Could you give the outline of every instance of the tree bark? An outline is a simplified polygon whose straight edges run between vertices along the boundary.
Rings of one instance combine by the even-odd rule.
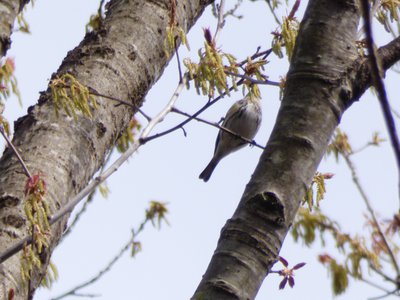
[[[23,8],[30,0],[4,0],[0,2],[0,14],[1,18],[0,27],[0,58],[4,56],[11,45],[11,40],[10,38],[15,20],[17,15],[21,12]]]
[[[312,178],[325,152],[331,137],[343,114],[348,107],[360,98],[371,85],[371,75],[368,57],[359,57],[356,52],[355,44],[359,14],[356,1],[347,1],[311,0],[302,21],[289,71],[283,99],[274,129],[253,175],[245,190],[237,210],[222,230],[218,244],[207,270],[200,283],[192,299],[254,299],[260,286],[276,261],[278,254]],[[400,36],[378,50],[384,72],[400,60]]]
[[[129,101],[139,107],[149,89],[161,75],[168,62],[163,50],[163,44],[170,14],[170,0],[114,0],[109,3],[105,21],[101,29],[97,32],[87,34],[82,42],[74,50],[70,51],[53,77],[69,72],[82,84],[102,94]],[[41,94],[38,104],[28,109],[28,114],[16,121],[13,142],[32,174],[40,173],[44,177],[49,193],[52,213],[63,206],[84,187],[103,163],[106,155],[114,145],[116,140],[127,125],[135,111],[125,105],[115,106],[115,102],[100,97],[96,97],[97,109],[92,109],[93,119],[79,115],[76,121],[62,113],[57,117],[55,112],[49,89]],[[0,161],[0,253],[28,234],[29,226],[23,209],[24,199],[24,189],[27,179],[20,164],[13,153],[7,147]],[[11,290],[15,293],[14,299],[26,299],[31,296],[43,277],[51,254],[64,230],[68,215],[52,227],[50,245],[41,255],[42,267],[32,274],[30,285],[23,284],[20,273],[20,255],[14,255],[0,266],[0,298],[5,299]],[[177,22],[185,31],[189,30],[211,0],[198,0],[196,1],[178,1],[177,12]]]
[[[284,239],[293,221],[303,197],[326,150],[331,137],[345,110],[351,102],[352,92],[352,77],[355,72],[357,53],[355,45],[359,15],[357,1],[310,0],[300,27],[286,83],[283,99],[273,131],[253,175],[245,190],[237,210],[222,230],[218,244],[207,270],[200,283],[192,299],[254,299],[262,282],[276,261]]]

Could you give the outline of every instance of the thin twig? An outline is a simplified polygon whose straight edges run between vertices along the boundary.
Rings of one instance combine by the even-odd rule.
[[[163,121],[164,117],[171,111],[181,92],[186,83],[186,78],[185,76],[183,82],[178,85],[170,100],[161,112],[149,122],[142,132],[139,137],[110,167],[97,177],[85,188],[80,192],[72,199],[71,199],[67,205],[62,208],[51,217],[50,221],[59,219],[67,213],[73,210],[74,207],[96,187],[103,182],[115,172],[116,172],[121,165],[135,152],[136,152],[139,147],[144,144],[144,140],[146,139],[157,124]]]
[[[367,148],[373,146],[378,146],[377,143],[371,142],[369,142],[367,143],[361,147],[357,149],[354,150],[353,149],[351,153],[352,155],[357,154],[361,152]]]
[[[367,299],[370,300],[376,300],[383,299],[391,295],[395,295],[398,296],[400,295],[399,291],[400,290],[396,288],[396,289],[392,291],[388,291],[383,295],[375,297],[369,298]]]
[[[218,17],[217,28],[214,35],[213,40],[216,41],[218,40],[224,26],[225,22],[224,10],[225,4],[225,0],[221,0],[219,5],[218,6]]]
[[[338,226],[336,224],[331,221],[327,222],[326,220],[322,221],[318,221],[318,226],[319,226],[325,230],[329,230],[337,241],[337,236],[348,236],[350,239],[350,235],[342,233],[334,226]],[[384,279],[390,282],[395,284],[397,287],[398,283],[395,279],[390,278],[389,276],[385,274],[380,270],[375,267],[370,261],[368,265],[371,269],[381,276]],[[365,195],[364,191],[363,194]]]
[[[154,139],[158,138],[175,131],[181,128],[199,115],[211,106],[217,102],[227,94],[223,92],[223,94],[209,101],[202,107],[196,112],[185,120],[173,127],[164,131],[142,139],[142,142],[145,143]],[[237,85],[241,85],[244,81],[239,81]],[[230,91],[234,90],[234,87],[232,87],[228,90]]]
[[[364,18],[366,38],[367,46],[370,58],[371,75],[373,84],[378,94],[378,98],[382,109],[385,121],[390,138],[393,150],[396,158],[398,173],[398,183],[399,201],[400,199],[400,143],[397,134],[395,123],[391,112],[389,103],[386,92],[385,87],[381,74],[380,69],[380,65],[378,61],[378,58],[374,44],[372,33],[372,29],[370,17],[370,13],[369,4],[368,0],[362,0],[361,2],[363,18]],[[397,275],[400,276],[400,271],[397,267]]]
[[[251,56],[250,57],[251,60],[253,60],[259,57],[262,57],[262,59],[266,59],[272,52],[272,48],[269,49],[264,51],[259,52],[257,48],[257,50],[256,53]],[[237,63],[238,66],[242,66],[249,61],[247,60],[249,59],[245,59],[240,62]]]
[[[118,170],[123,163],[145,143],[151,140],[162,136],[181,128],[186,124],[195,118],[209,107],[226,95],[226,93],[224,93],[213,100],[211,100],[190,117],[176,126],[170,129],[152,136],[150,134],[156,125],[161,122],[165,117],[173,108],[181,92],[187,83],[188,79],[188,75],[184,75],[182,81],[178,85],[175,91],[167,104],[161,112],[155,117],[151,119],[140,110],[133,104],[114,97],[101,94],[93,89],[89,91],[91,94],[113,100],[131,107],[138,110],[149,122],[142,132],[137,140],[109,167],[105,171],[95,178],[83,189],[79,193],[69,200],[67,204],[49,218],[48,223],[52,225],[60,220],[65,215],[73,210],[78,203],[87,196],[98,186]],[[22,249],[24,246],[32,243],[32,236],[27,236],[1,253],[0,254],[0,264]],[[262,56],[268,56],[272,50],[270,49],[262,52],[258,52],[252,56],[252,59]],[[240,79],[237,83],[237,87],[243,84],[244,79]],[[235,87],[231,87],[228,91],[232,91]],[[247,62],[245,59],[242,64]]]
[[[98,12],[99,15],[101,19],[103,16],[102,17],[103,13],[102,8],[105,1],[106,0],[101,0],[99,5]]]
[[[16,156],[22,167],[26,176],[29,178],[32,178],[32,176],[25,163],[20,155],[18,151],[14,146],[7,136],[4,131],[4,127],[1,125],[0,126],[0,132],[3,137],[6,141],[8,145],[12,150]]]
[[[397,286],[398,284],[398,282],[397,281],[386,274],[384,273],[373,265],[374,264],[369,264],[369,266],[373,271],[379,275],[384,279],[387,281],[392,283]]]
[[[134,104],[130,102],[120,99],[115,97],[102,94],[92,88],[89,88],[89,93],[92,95],[101,97],[118,102],[121,104],[127,105],[128,106],[136,110],[148,121],[152,120],[151,119],[148,115],[144,113],[141,109]]]
[[[358,279],[373,287],[387,293],[390,293],[390,291],[389,291],[383,287],[382,287],[374,282],[366,279],[364,278],[362,278]]]
[[[400,119],[400,113],[392,107],[391,106],[391,110],[395,116],[399,119]]]
[[[370,12],[371,20],[373,16],[374,16],[381,4],[381,1],[375,0],[374,1],[372,8],[371,6]],[[365,24],[358,30],[357,35],[357,40],[359,40],[363,39],[365,32]],[[386,22],[386,20],[384,25],[383,23],[384,28],[389,30],[393,37],[394,38],[398,37],[397,36],[394,32],[390,24],[390,22]]]
[[[70,296],[85,298],[96,298],[101,297],[101,294],[97,294],[83,293],[75,293]]]
[[[65,215],[73,210],[78,203],[88,195],[99,185],[103,182],[119,169],[119,168],[133,153],[137,151],[139,147],[151,139],[147,139],[154,128],[158,123],[162,122],[165,117],[173,108],[188,80],[188,75],[183,75],[175,91],[167,104],[162,111],[160,111],[158,115],[151,119],[133,104],[111,96],[104,95],[91,88],[89,91],[93,95],[102,97],[119,102],[119,103],[127,105],[139,111],[149,122],[142,132],[137,140],[109,167],[105,171],[95,178],[63,207],[49,218],[48,222],[51,225],[57,222]],[[27,236],[12,246],[1,253],[0,254],[0,264],[22,249],[24,246],[32,243],[32,236]],[[217,101],[215,101],[202,109],[204,110]],[[191,118],[180,124],[189,122],[192,118]],[[183,126],[178,126],[176,129],[172,129],[171,132]]]
[[[276,22],[279,26],[282,26],[282,24],[277,16],[275,11],[271,4],[271,0],[266,0],[266,1],[271,13],[273,16]]]
[[[379,235],[381,238],[385,246],[387,252],[391,261],[391,263],[395,269],[397,275],[400,273],[398,264],[395,256],[387,241],[386,237],[381,229],[378,221],[375,215],[374,210],[371,205],[368,197],[358,178],[354,165],[348,154],[343,154],[345,161],[351,172],[352,179],[358,190],[360,194],[375,225]]]
[[[196,112],[185,120],[173,127],[162,132],[155,134],[144,139],[141,141],[144,143],[163,136],[177,130],[181,128],[192,120],[195,119],[203,112],[211,106],[217,102],[227,94],[225,91],[224,93],[220,95],[212,100],[209,101],[202,107]],[[261,52],[258,53],[257,56],[269,55],[271,49],[269,49],[269,50]],[[240,86],[244,83],[244,79],[242,78],[237,82],[236,86]],[[231,91],[235,89],[234,87],[231,87],[227,90]],[[247,62],[247,60],[243,60],[239,65],[243,63]],[[280,85],[277,82],[276,85]],[[272,84],[270,85],[274,85],[276,84]]]
[[[149,135],[156,125],[162,121],[167,114],[171,111],[186,83],[187,79],[185,76],[183,82],[178,85],[175,91],[167,104],[161,112],[149,122],[142,132],[137,140],[109,167],[101,174],[95,178],[83,189],[76,195],[63,207],[49,218],[48,222],[51,225],[60,220],[63,216],[72,211],[77,204],[94,190],[99,185],[112,175],[113,173],[117,171],[122,164],[127,161],[132,154],[137,151],[139,147],[143,145],[143,141]],[[32,243],[32,236],[27,236],[12,246],[1,253],[0,254],[0,264],[22,249],[24,246]]]
[[[352,153],[353,155],[361,152],[370,146],[374,145],[371,143],[366,143],[365,145],[357,149],[352,151]]]
[[[88,286],[99,280],[103,275],[109,271],[113,266],[132,245],[135,241],[136,238],[140,232],[142,232],[146,224],[150,219],[147,216],[146,219],[141,223],[139,227],[136,231],[132,230],[132,234],[131,238],[127,242],[107,265],[94,276],[90,279],[80,284],[59,296],[51,299],[54,300],[59,300],[67,296],[74,295],[78,295],[75,293],[83,288]]]
[[[257,144],[255,140],[252,140],[244,137],[230,130],[229,129],[219,125],[218,123],[209,122],[209,121],[196,117],[193,118],[193,119],[200,122],[210,125],[228,133],[244,141],[249,144],[257,147],[264,150],[266,148],[262,146],[258,144]],[[171,111],[176,113],[187,117],[191,117],[191,115],[178,109],[175,108]]]
[[[182,71],[181,66],[180,57],[179,59],[179,54],[176,41],[177,41],[177,36],[174,41],[175,50],[177,61],[178,70],[179,78],[179,83],[181,83],[183,79]]]
[[[16,253],[20,251],[24,246],[29,245],[32,243],[32,237],[33,236],[29,235],[24,238],[23,238],[13,245],[4,251],[0,254],[0,264],[7,260],[8,259]]]
[[[95,195],[96,191],[97,190],[93,190],[88,196],[81,209],[75,214],[74,218],[66,230],[64,231],[60,242],[62,241],[70,234],[82,215],[86,210],[88,206],[92,201]]]
[[[202,113],[211,106],[217,102],[222,98],[228,94],[225,92],[223,93],[212,100],[209,101],[202,107],[196,112],[185,120],[173,127],[164,131],[142,139],[142,142],[145,143],[154,139],[158,138],[175,131],[181,128],[192,120],[199,116]],[[251,55],[251,59],[254,59],[261,56],[267,56],[272,52],[272,48],[267,50],[266,51],[258,52],[252,56]],[[244,79],[242,78],[237,82],[236,86],[240,86],[244,83]],[[242,60],[244,61],[238,63],[239,66],[244,64],[248,61],[246,60]],[[229,92],[235,89],[233,86],[228,89],[230,91]]]
[[[225,73],[232,76],[248,80],[249,81],[254,84],[268,85],[275,86],[280,86],[280,84],[279,82],[271,81],[267,79],[263,80],[258,80],[251,77],[247,75],[239,74],[225,70]]]
[[[65,239],[72,231],[72,230],[77,223],[84,212],[86,211],[87,207],[92,201],[94,197],[97,190],[98,189],[94,189],[88,196],[81,209],[75,214],[74,218],[68,227],[63,233],[63,235],[61,239],[61,241]],[[112,150],[111,150],[108,155],[101,168],[99,172],[100,174],[104,171],[105,167],[109,162],[114,151]]]
[[[219,96],[209,101],[202,107],[196,112],[187,119],[175,126],[162,132],[146,137],[141,140],[143,144],[144,143],[163,136],[182,128],[185,125],[194,119],[211,106],[217,102],[227,94],[226,92]],[[258,51],[250,57],[252,60],[262,56],[264,60],[268,56],[272,53],[272,48],[260,52]],[[242,66],[249,61],[246,59],[238,63],[238,66]],[[242,77],[235,85],[239,86],[243,84],[244,80]],[[236,88],[232,87],[228,89],[231,91]],[[279,83],[271,84],[272,85],[279,85]],[[265,84],[265,82],[262,83]],[[253,80],[255,79],[250,79]]]

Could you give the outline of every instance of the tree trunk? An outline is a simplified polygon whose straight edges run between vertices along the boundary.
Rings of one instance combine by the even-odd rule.
[[[11,42],[10,36],[12,32],[13,27],[17,14],[21,12],[23,8],[30,0],[2,0],[0,3],[0,14],[1,18],[0,27],[0,58],[4,56],[9,48],[10,48]]]
[[[273,131],[251,179],[245,190],[237,210],[223,228],[218,244],[207,270],[192,299],[254,299],[262,282],[276,261],[284,239],[293,221],[303,197],[326,150],[331,137],[351,99],[352,91],[352,83],[348,77],[354,71],[357,54],[355,44],[359,14],[356,1],[310,0],[301,24],[286,83],[283,99]]]
[[[363,94],[371,85],[371,75],[368,57],[358,57],[356,49],[357,28],[360,18],[356,0],[310,0],[300,27],[286,83],[283,100],[270,138],[253,175],[245,190],[238,207],[231,219],[227,222],[222,230],[218,244],[210,263],[192,299],[220,299],[254,299],[263,281],[277,260],[278,254],[312,178],[326,150],[331,137],[345,110]],[[400,60],[400,36],[378,50],[378,54],[384,71]]]
[[[102,94],[133,102],[137,106],[141,105],[148,90],[161,75],[169,60],[164,56],[163,45],[166,30],[170,17],[170,0],[151,1],[133,0],[114,0],[109,3],[106,18],[102,27],[98,32],[87,34],[78,47],[70,51],[53,78],[62,74],[70,73],[82,84]],[[127,125],[135,111],[124,105],[117,106],[109,100],[97,97],[97,109],[92,109],[93,119],[79,115],[76,121],[62,113],[56,117],[49,89],[41,94],[38,104],[28,109],[28,114],[16,122],[13,142],[32,174],[43,174],[49,193],[52,213],[64,205],[84,187],[103,163],[106,155],[114,145],[121,132]],[[7,147],[0,162],[0,253],[27,235],[29,227],[23,208],[24,202],[24,189],[27,178],[14,154]],[[10,291],[15,293],[14,299],[29,299],[42,279],[51,254],[59,239],[67,222],[68,215],[52,227],[50,245],[41,255],[42,268],[33,274],[29,285],[23,283],[20,274],[20,255],[15,255],[1,265],[0,274],[0,298],[5,299]],[[177,12],[177,22],[185,31],[189,30],[211,0],[199,0],[197,1],[178,1]]]

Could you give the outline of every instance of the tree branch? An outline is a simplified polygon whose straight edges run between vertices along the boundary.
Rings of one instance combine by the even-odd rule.
[[[374,224],[379,235],[385,247],[391,262],[391,264],[396,271],[397,276],[399,276],[399,266],[396,258],[388,242],[386,237],[383,232],[375,215],[375,212],[366,193],[359,180],[356,171],[355,167],[348,153],[342,153],[346,163],[351,172],[352,179],[360,194],[365,204]]]
[[[345,109],[341,96],[345,92],[345,88],[339,80],[332,80],[342,77],[354,63],[357,56],[354,40],[357,30],[359,18],[356,1],[326,1],[310,0],[296,40],[283,97],[276,122],[266,147],[234,213],[222,229],[218,243],[207,269],[192,299],[254,299],[261,284],[275,262],[284,239],[288,232],[296,214],[300,203],[326,150],[330,139]]]
[[[3,137],[6,141],[8,145],[12,150],[14,154],[17,158],[23,169],[25,174],[28,178],[32,178],[32,176],[24,161],[23,160],[18,151],[14,146],[5,133],[2,125],[0,125],[0,132]]]
[[[275,8],[274,9],[271,3],[271,0],[264,0],[266,1],[268,6],[271,13],[274,18],[275,22],[280,26],[282,25],[281,21],[279,19],[276,13]]]
[[[237,74],[229,71],[225,71],[225,73],[234,77],[238,77],[239,78],[244,79],[254,84],[267,85],[275,86],[280,87],[280,83],[279,82],[271,81],[267,79],[263,80],[258,80],[251,77],[247,75]]]
[[[367,46],[370,59],[371,72],[372,82],[378,94],[378,98],[382,109],[385,121],[390,138],[392,146],[395,156],[397,164],[398,176],[398,184],[399,202],[400,200],[400,143],[398,138],[395,123],[391,111],[384,84],[382,77],[380,64],[378,60],[379,58],[376,52],[372,34],[371,22],[370,9],[368,0],[362,0],[361,3],[362,10],[365,27]],[[397,265],[398,264],[394,265],[397,266],[396,271],[398,276],[400,275],[400,271]]]
[[[237,138],[242,140],[249,144],[257,147],[261,149],[265,149],[266,148],[256,143],[255,140],[251,140],[240,135],[222,126],[218,125],[218,123],[209,122],[209,121],[197,117],[193,117],[194,120],[210,125],[228,133],[236,137]],[[175,108],[173,108],[172,112],[191,118],[193,116],[189,114],[179,110]]]
[[[51,212],[57,211],[61,208],[67,207],[65,215],[53,215],[51,222],[61,219],[56,225],[51,226],[49,245],[41,254],[41,267],[32,275],[32,290],[39,285],[48,263],[51,254],[58,242],[67,222],[67,216],[75,204],[69,205],[70,200],[78,201],[76,195],[83,197],[91,190],[84,187],[89,183],[92,188],[102,181],[104,176],[90,182],[91,177],[98,171],[115,142],[115,138],[125,129],[135,111],[124,105],[116,105],[100,97],[96,99],[98,106],[92,113],[91,119],[79,115],[76,121],[72,121],[62,112],[58,117],[55,113],[50,88],[40,94],[39,104],[29,108],[28,114],[16,121],[13,143],[22,154],[30,170],[41,171],[45,176],[49,193],[55,199],[49,203]],[[95,31],[88,33],[79,45],[69,52],[54,76],[58,76],[67,72],[72,75],[83,85],[122,99],[134,99],[135,106],[140,107],[147,92],[161,75],[168,62],[163,49],[169,15],[167,5],[161,2],[132,0],[128,1],[108,1],[106,15],[100,32]],[[0,236],[0,253],[7,252],[10,247],[27,235],[29,228],[23,209],[23,199],[26,177],[16,170],[20,169],[19,162],[8,147],[0,160],[0,202],[12,204],[0,207],[0,219],[4,220],[5,216],[11,216],[19,222],[1,222],[1,230],[4,234]],[[4,295],[11,289],[19,289],[15,299],[27,299],[28,291],[22,284],[19,257],[15,256],[2,263],[0,295]],[[186,5],[179,1],[176,10],[176,20],[181,26],[186,33],[202,13],[211,0],[192,2]],[[139,147],[141,143],[137,143],[132,147]],[[142,22],[144,17],[148,22]],[[8,278],[15,278],[14,282]]]
[[[358,101],[364,93],[372,84],[371,69],[369,61],[369,58],[361,57],[356,61],[355,65],[355,73],[354,80],[352,80],[353,88],[352,86],[353,94],[350,100],[350,104],[355,101]],[[382,65],[383,71],[386,71],[390,68],[397,62],[400,60],[400,37],[396,38],[387,44],[379,48],[377,52]]]
[[[89,88],[89,93],[92,95],[101,97],[107,99],[115,101],[119,103],[127,106],[139,112],[147,121],[151,120],[151,118],[139,108],[139,107],[132,103],[115,97],[102,94],[92,88]]]
[[[213,39],[214,41],[218,41],[220,35],[225,24],[224,7],[225,9],[225,0],[221,0],[219,5],[217,5],[218,9],[218,17],[217,28],[214,35]]]
[[[131,237],[109,263],[94,276],[88,280],[78,285],[71,289],[56,297],[50,300],[59,300],[72,295],[77,295],[78,291],[94,283],[100,279],[103,275],[110,271],[114,264],[122,257],[124,253],[128,251],[135,241],[139,233],[140,233],[144,230],[146,223],[151,219],[146,218],[140,225],[136,231],[132,230],[132,234]]]

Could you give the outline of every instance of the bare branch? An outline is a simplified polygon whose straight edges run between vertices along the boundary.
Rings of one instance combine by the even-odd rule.
[[[141,141],[144,143],[163,136],[177,130],[181,128],[192,120],[196,118],[203,112],[211,106],[217,102],[227,94],[224,93],[213,99],[209,101],[195,113],[179,124],[169,129],[164,131],[145,138]],[[250,57],[252,60],[259,57],[263,57],[264,59],[269,56],[272,52],[272,48],[261,52],[257,49],[256,53]],[[249,61],[247,59],[237,63],[240,67]],[[242,78],[235,84],[238,86],[242,85],[244,81],[244,78]],[[279,83],[271,82],[271,85],[279,85]],[[230,91],[234,90],[234,87],[230,87],[229,90]],[[247,79],[248,76],[243,75]],[[251,81],[255,79],[250,78]],[[266,84],[265,81],[261,83]],[[237,76],[240,77],[242,76]]]
[[[280,86],[280,84],[279,82],[271,81],[267,79],[263,80],[258,80],[246,75],[238,74],[229,71],[225,71],[226,74],[236,77],[248,80],[249,81],[254,84],[268,85],[275,86]]]
[[[350,158],[349,154],[342,153],[346,163],[350,170],[351,171],[352,179],[358,190],[364,202],[377,230],[379,235],[383,242],[392,264],[393,267],[396,271],[398,277],[400,270],[395,256],[390,246],[387,241],[386,237],[383,232],[375,215],[375,212],[366,193],[359,180],[356,171],[354,164]]]
[[[385,293],[389,293],[391,292],[387,290],[383,287],[382,287],[374,282],[366,279],[364,278],[360,278],[360,280],[373,287],[382,291],[387,292]],[[370,298],[368,299],[372,299],[374,298]]]
[[[164,131],[142,139],[142,143],[145,143],[152,140],[163,136],[177,130],[181,128],[199,115],[211,106],[217,102],[227,94],[223,92],[223,94],[209,101],[202,107],[196,112],[185,120],[180,123],[177,125],[169,129]],[[228,91],[232,91],[235,88],[231,87]],[[243,81],[239,81],[238,84],[239,85],[243,83]]]
[[[255,140],[251,140],[240,135],[222,126],[218,125],[218,123],[209,122],[209,121],[196,117],[193,118],[193,119],[200,122],[210,125],[228,133],[244,141],[249,144],[257,147],[264,150],[266,148],[256,143]],[[189,114],[179,110],[175,108],[171,111],[187,117],[189,118],[193,116]]]
[[[256,53],[251,56],[250,59],[253,60],[259,57],[262,57],[262,59],[266,59],[272,52],[272,48],[269,49],[264,51],[259,52],[259,47],[256,52]],[[247,60],[249,59],[245,59],[240,62],[236,63],[239,65],[237,66],[242,66],[249,61]]]
[[[390,138],[393,149],[396,158],[398,173],[398,191],[400,194],[400,143],[397,134],[395,123],[391,112],[390,107],[381,73],[381,68],[378,61],[378,58],[374,44],[372,33],[370,10],[369,4],[368,0],[362,0],[361,2],[362,12],[364,20],[367,45],[370,58],[371,74],[373,84],[378,94],[379,99]],[[396,269],[398,277],[400,275],[400,271],[396,263],[397,268]]]
[[[171,111],[186,83],[187,78],[185,76],[184,79],[177,87],[170,100],[161,112],[149,122],[140,135],[137,141],[132,144],[114,163],[101,174],[93,180],[83,189],[68,202],[68,204],[63,207],[52,216],[49,219],[49,224],[52,225],[58,221],[66,214],[71,212],[79,202],[92,192],[97,187],[114,173],[123,163],[127,161],[130,156],[137,151],[140,146],[143,145],[146,139],[157,124],[163,121],[164,117]],[[32,236],[27,236],[0,254],[0,264],[22,249],[24,246],[32,243]]]
[[[146,114],[138,107],[132,103],[115,97],[102,94],[92,88],[88,88],[90,94],[101,97],[118,102],[121,104],[128,106],[138,111],[147,121],[151,120],[151,118]]]
[[[221,0],[219,5],[218,6],[218,17],[217,28],[214,35],[213,40],[216,41],[218,40],[221,32],[225,24],[225,16],[224,14],[225,0]]]
[[[282,24],[277,15],[276,14],[275,10],[272,6],[271,4],[271,0],[266,0],[266,2],[270,10],[270,11],[274,18],[276,23],[280,26],[282,26]]]
[[[391,110],[395,116],[396,117],[399,119],[400,119],[400,113],[392,107],[391,106]]]
[[[61,295],[51,299],[53,300],[59,300],[65,298],[66,296],[77,295],[77,291],[81,290],[81,289],[90,285],[97,281],[105,274],[110,271],[113,266],[123,255],[131,247],[139,233],[142,232],[146,224],[151,219],[147,218],[141,223],[139,227],[136,231],[132,230],[132,235],[130,239],[124,245],[120,250],[116,256],[101,270],[94,276],[90,279],[86,281],[67,291]]]
[[[97,177],[85,188],[73,198],[70,202],[51,217],[49,221],[56,221],[69,212],[73,210],[74,207],[96,187],[103,182],[115,172],[116,172],[121,165],[126,161],[127,161],[130,156],[137,151],[140,146],[144,144],[144,142],[154,128],[158,123],[162,122],[166,115],[171,111],[181,92],[186,83],[187,78],[186,80],[185,76],[183,82],[178,85],[170,100],[161,112],[149,122],[140,135],[137,141],[132,144],[125,153],[122,154],[110,167]]]
[[[383,299],[391,295],[400,296],[399,290],[396,287],[396,289],[392,291],[388,291],[383,295],[376,297],[368,298],[368,300],[376,300]]]
[[[60,242],[65,239],[65,237],[69,235],[72,231],[73,227],[76,225],[79,220],[81,216],[86,210],[86,209],[89,204],[93,199],[95,195],[96,189],[94,189],[88,196],[81,209],[77,212],[72,221],[64,232],[60,241]],[[99,172],[100,174],[104,171],[105,167],[108,163],[110,160],[113,150],[111,150],[106,159],[102,167]]]
[[[157,124],[163,121],[166,115],[171,112],[173,108],[188,80],[188,76],[185,74],[181,79],[175,91],[167,104],[162,111],[160,111],[158,115],[151,119],[132,103],[110,96],[104,95],[91,88],[90,93],[94,95],[112,100],[131,107],[139,111],[149,122],[142,132],[137,140],[129,147],[127,151],[120,156],[113,164],[97,177],[93,180],[83,189],[68,202],[68,204],[63,207],[48,219],[49,225],[51,225],[57,222],[65,215],[73,210],[78,203],[92,192],[98,186],[114,173],[125,161],[145,143],[154,138],[148,138],[150,134]],[[0,264],[22,249],[24,246],[32,243],[32,236],[27,236],[0,254]],[[171,131],[171,132],[183,126],[182,125]],[[187,120],[187,122],[191,120],[191,118]]]
[[[178,69],[179,79],[179,83],[181,83],[183,79],[182,71],[181,66],[180,57],[179,59],[179,54],[176,41],[177,41],[177,38],[175,38],[174,42],[175,46],[175,50],[177,61]]]
[[[25,163],[19,153],[5,133],[2,125],[0,125],[0,132],[3,137],[6,141],[8,145],[12,150],[16,156],[22,167],[26,176],[29,178],[32,178],[32,176]]]
[[[371,72],[371,67],[368,58],[362,57],[356,61],[357,68],[355,78],[357,79],[353,81],[353,94],[351,99],[349,105],[353,102],[359,100],[366,90],[370,87],[372,83]],[[394,66],[400,59],[400,36],[387,44],[379,48],[378,53],[384,71],[386,71],[390,68]]]
[[[60,242],[65,239],[65,237],[69,235],[72,231],[72,229],[77,223],[82,215],[86,210],[89,204],[90,203],[91,203],[94,197],[95,193],[96,190],[93,190],[88,196],[82,207],[76,214],[74,217],[74,218],[68,227],[63,234],[61,239]]]

